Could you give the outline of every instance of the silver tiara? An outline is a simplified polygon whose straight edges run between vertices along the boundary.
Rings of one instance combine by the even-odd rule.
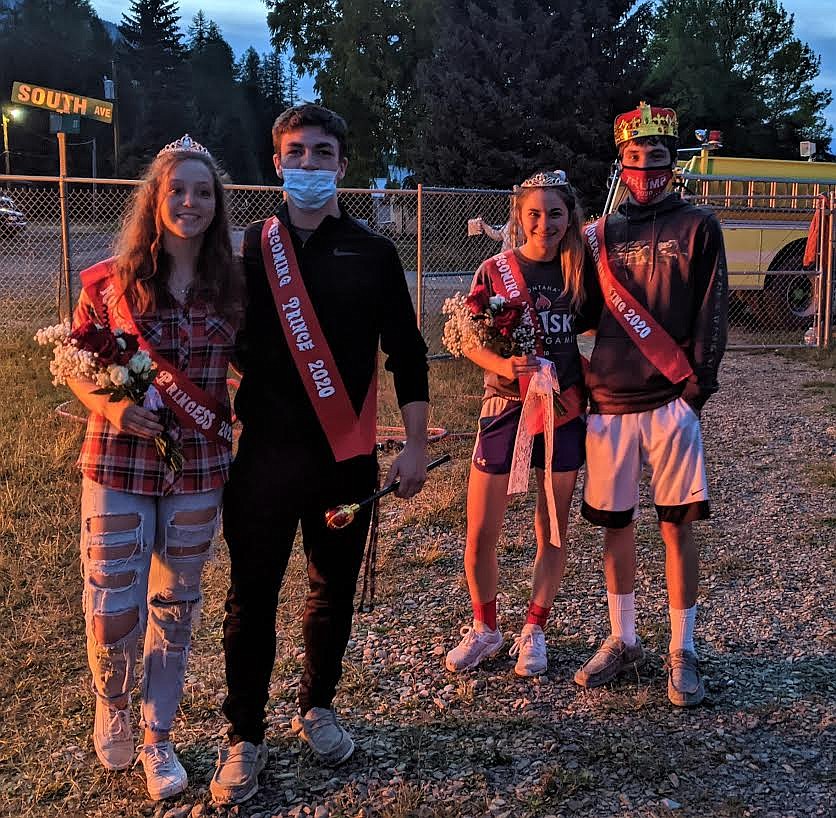
[[[526,179],[520,186],[522,188],[533,188],[556,187],[568,186],[569,182],[565,171],[556,168],[556,170],[539,172]]]
[[[187,134],[180,138],[167,144],[158,152],[157,156],[172,152],[188,152],[201,154],[211,158],[210,152],[202,145]]]

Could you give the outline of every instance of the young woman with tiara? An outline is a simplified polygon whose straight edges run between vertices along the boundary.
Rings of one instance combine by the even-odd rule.
[[[93,741],[98,759],[109,770],[129,768],[135,753],[130,707],[139,637],[144,633],[141,721],[145,733],[139,751],[151,799],[163,799],[184,791],[188,778],[173,749],[170,733],[182,694],[193,623],[201,602],[201,572],[209,556],[231,458],[226,377],[242,309],[242,285],[231,247],[223,191],[216,165],[208,151],[187,135],[163,148],[154,159],[126,214],[114,257],[81,272],[83,289],[73,318],[76,325],[89,321],[137,336],[157,367],[157,388],[152,386],[143,406],[97,393],[93,382],[73,381],[69,386],[90,412],[78,465],[83,475],[81,509],[81,550],[88,657],[96,700]],[[164,431],[179,444],[183,459],[181,470],[171,466],[158,454],[154,439]],[[211,424],[197,406],[215,409]],[[168,389],[161,385],[159,371],[167,376]]]
[[[535,173],[515,190],[516,217],[526,242],[483,263],[474,277],[472,291],[483,285],[491,296],[500,295],[526,309],[537,334],[537,354],[504,357],[483,346],[469,346],[463,353],[484,370],[485,390],[468,485],[465,569],[473,612],[473,625],[462,627],[462,641],[446,655],[446,669],[455,672],[473,668],[499,651],[505,641],[497,623],[498,564],[496,550],[508,501],[509,481],[525,395],[532,377],[553,363],[566,413],[555,414],[552,452],[547,456],[544,433],[534,435],[531,461],[535,467],[538,488],[534,519],[537,547],[533,570],[533,588],[526,621],[510,652],[517,657],[515,672],[523,677],[541,674],[547,670],[546,642],[543,630],[565,570],[567,519],[578,470],[584,461],[585,427],[581,361],[575,334],[596,325],[602,304],[595,270],[587,256],[581,234],[583,218],[578,200],[563,170]],[[547,479],[546,465],[551,462],[551,480]],[[551,531],[554,519],[559,532]]]

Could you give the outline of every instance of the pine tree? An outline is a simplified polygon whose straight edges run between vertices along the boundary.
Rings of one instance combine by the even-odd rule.
[[[188,79],[184,63],[186,52],[179,27],[179,7],[176,0],[133,0],[129,9],[123,16],[119,29],[124,38],[121,64],[128,76],[120,81],[121,124],[123,134],[132,134],[123,150],[126,172],[137,174],[162,145],[180,136],[191,127],[188,106],[184,102],[188,97]]]
[[[602,192],[614,151],[611,128],[613,117],[632,95],[640,80],[639,61],[633,55],[644,50],[640,40],[642,7],[632,16],[630,0],[595,5],[582,0],[499,2],[495,0],[462,0],[448,4],[434,56],[419,67],[418,87],[425,102],[424,120],[410,158],[417,175],[426,184],[505,188],[541,168],[564,168],[594,208]]]
[[[182,60],[185,52],[179,27],[179,6],[176,0],[132,0],[129,10],[123,14],[119,29],[129,48],[136,54],[144,58],[149,71],[175,70]]]
[[[208,24],[204,13],[201,9],[197,11],[187,32],[188,38],[188,49],[193,52],[201,50],[205,44],[207,39],[207,28]]]
[[[254,156],[254,143],[257,138],[256,125],[242,86],[236,80],[236,66],[233,52],[216,23],[198,11],[189,29],[189,49],[187,63],[190,73],[189,107],[191,112],[191,131],[209,148],[213,155],[233,178],[254,181],[260,177],[258,163]]]
[[[374,0],[327,0],[321,3],[290,4],[279,0],[266,0],[269,10],[267,18],[275,45],[288,48],[297,71],[314,73],[317,92],[323,104],[344,115],[349,122],[352,156],[348,172],[348,183],[367,184],[370,177],[385,175],[388,157],[399,152],[412,135],[416,108],[415,70],[420,58],[432,52],[435,9],[441,5],[440,0],[389,0],[385,4]],[[295,102],[297,93],[291,88],[290,98]]]
[[[257,87],[259,79],[259,73],[261,64],[261,60],[257,51],[251,46],[249,46],[235,65],[235,72],[236,80],[243,86],[250,86]]]
[[[269,115],[272,120],[290,104],[288,100],[290,87],[282,55],[275,48],[272,52],[262,55],[259,85],[259,89],[263,105],[269,111]]]
[[[297,72],[290,60],[288,60],[285,70],[285,74],[287,78],[287,82],[286,86],[287,90],[287,99],[288,105],[293,106],[299,102],[298,95],[298,79]]]

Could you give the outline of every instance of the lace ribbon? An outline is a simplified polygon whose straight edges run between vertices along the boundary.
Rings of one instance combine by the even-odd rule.
[[[562,546],[558,525],[552,473],[554,434],[554,393],[560,394],[560,388],[553,362],[538,357],[540,368],[531,379],[523,405],[515,441],[507,494],[510,495],[527,492],[528,488],[534,438],[531,428],[538,413],[542,412],[545,442],[545,467],[544,484],[549,519],[550,543],[558,548]]]

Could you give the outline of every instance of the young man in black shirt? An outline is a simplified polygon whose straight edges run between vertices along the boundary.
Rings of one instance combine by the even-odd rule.
[[[387,483],[400,478],[399,497],[409,497],[420,491],[426,476],[426,438],[428,395],[426,348],[419,332],[401,264],[393,244],[350,217],[338,204],[336,186],[347,168],[346,123],[336,113],[309,103],[285,111],[273,125],[274,161],[288,199],[274,218],[247,227],[243,249],[249,304],[238,350],[243,376],[235,407],[244,428],[224,499],[224,533],[230,549],[231,584],[226,603],[224,639],[228,693],[223,710],[229,721],[229,746],[221,754],[210,788],[217,804],[241,803],[256,793],[258,773],[265,767],[264,716],[275,653],[275,618],[279,591],[297,527],[300,523],[310,586],[303,618],[305,657],[293,730],[328,765],[348,760],[355,746],[331,707],[350,633],[354,594],[371,512],[360,512],[352,525],[340,530],[328,530],[323,517],[328,507],[361,500],[376,488],[375,425],[377,354],[380,345],[392,373],[408,441],[387,475]]]
[[[678,127],[675,111],[642,104],[617,118],[614,126],[623,182],[631,195],[617,211],[585,229],[596,262],[605,302],[586,379],[591,408],[587,426],[587,472],[582,513],[593,524],[604,527],[604,565],[612,634],[574,676],[577,683],[588,688],[601,686],[644,661],[644,651],[635,631],[636,512],[639,480],[644,466],[651,472],[650,488],[666,550],[666,572],[671,630],[668,659],[668,697],[675,706],[696,706],[705,696],[694,643],[699,557],[691,523],[710,514],[699,413],[705,403],[718,388],[717,374],[726,344],[727,306],[727,273],[721,226],[710,210],[695,207],[670,190],[676,158]]]

